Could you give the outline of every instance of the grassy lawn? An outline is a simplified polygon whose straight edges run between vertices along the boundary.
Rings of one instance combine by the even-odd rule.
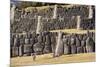
[[[24,65],[34,65],[47,64],[57,64],[64,63],[62,64],[67,63],[74,63],[87,62],[94,62],[95,60],[95,53],[89,53],[79,54],[75,54],[71,55],[73,54],[69,55],[63,55],[59,57],[53,58],[51,53],[49,54],[39,55],[37,56],[35,61],[33,61],[32,56],[20,57],[11,58],[11,66],[13,67],[17,66],[17,67],[21,65],[21,66]]]
[[[54,5],[50,5],[52,6],[45,6],[35,7],[36,8],[39,10],[48,9],[50,7],[50,8],[54,8]],[[70,8],[74,6],[80,6],[77,4],[78,5],[72,4],[74,5],[60,5],[65,8]],[[34,7],[27,7],[25,10],[28,11],[32,9],[34,9]]]
[[[82,34],[87,33],[87,30],[83,30],[71,29],[65,29],[61,30],[53,30],[49,32],[57,32],[61,31],[67,33],[73,33]],[[91,32],[95,32],[95,30],[88,30]]]

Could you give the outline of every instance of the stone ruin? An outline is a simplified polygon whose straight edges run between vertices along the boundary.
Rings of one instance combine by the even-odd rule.
[[[57,5],[56,4],[53,8],[51,7],[45,9],[39,10],[36,8],[31,12],[26,12],[23,10],[19,10],[14,8],[16,7],[14,5],[11,9],[11,28],[10,28],[11,33],[10,42],[11,40],[10,48],[11,46],[10,52],[11,50],[11,57],[22,56],[30,56],[34,53],[38,54],[37,55],[49,53],[53,53],[54,57],[61,56],[59,55],[66,54],[73,54],[82,53],[95,52],[95,33],[91,32],[90,32],[88,37],[88,34],[74,34],[76,33],[70,34],[66,34],[60,31],[59,33],[55,32],[48,32],[52,30],[69,29],[73,29],[73,28],[78,30],[82,29],[84,30],[95,29],[95,18],[94,14],[95,11],[94,6],[85,6],[81,5],[70,7],[64,7]]]

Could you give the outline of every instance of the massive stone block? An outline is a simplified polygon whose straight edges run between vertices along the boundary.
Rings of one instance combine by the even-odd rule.
[[[12,5],[10,12],[10,16],[11,24],[15,23],[14,22],[15,10],[16,7],[13,3],[13,7]]]
[[[24,51],[23,53],[24,48],[23,50],[24,46],[22,45],[20,45],[19,48],[19,56],[23,56],[23,55]]]
[[[71,54],[76,54],[77,53],[77,49],[76,45],[71,45]]]
[[[89,6],[89,13],[88,17],[90,20],[93,16],[93,11],[92,6]]]
[[[38,20],[36,32],[38,34],[40,34],[41,28],[41,18],[43,17],[39,16],[38,15]]]
[[[77,53],[83,53],[84,51],[83,47],[77,47]]]
[[[53,18],[56,19],[57,17],[57,5],[54,6]]]
[[[44,45],[38,42],[33,45],[34,52],[38,55],[38,54],[42,54],[43,52]]]
[[[70,54],[71,52],[71,47],[68,45],[64,44],[64,54]]]
[[[10,56],[15,57],[19,55],[19,53],[18,49],[19,51],[18,47],[13,46],[15,47],[11,47],[11,53],[12,55]]]
[[[24,54],[31,55],[32,51],[32,45],[26,44],[28,45],[24,45]]]
[[[81,17],[79,16],[77,16],[77,30],[81,29],[80,28],[81,21]]]
[[[63,47],[62,36],[62,32],[59,32],[58,37],[57,43],[55,51],[55,56],[59,56],[63,54]]]
[[[95,46],[93,45],[95,45],[93,39],[90,37],[88,37],[86,41],[86,50],[89,54],[89,52],[94,52],[94,50]]]

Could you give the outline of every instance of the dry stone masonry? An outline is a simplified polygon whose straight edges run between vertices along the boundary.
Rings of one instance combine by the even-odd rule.
[[[11,57],[24,56],[30,56],[34,54],[38,55],[42,54],[53,53],[53,57],[57,57],[62,55],[65,54],[65,55],[69,54],[86,53],[91,52],[95,52],[95,33],[93,32],[89,32],[81,34],[72,33],[72,34],[61,32],[62,31],[56,32],[51,32],[49,31],[56,30],[68,29],[85,30],[95,30],[95,8],[94,6],[82,5],[76,5],[72,6],[68,5],[57,5],[57,4],[50,6],[50,4],[47,8],[47,6],[44,6],[45,8],[42,7],[40,10],[40,7],[31,7],[31,8],[28,12],[28,7],[24,9],[21,9],[15,8],[14,4],[11,8],[11,28],[10,33],[11,31],[10,38],[10,45]]]

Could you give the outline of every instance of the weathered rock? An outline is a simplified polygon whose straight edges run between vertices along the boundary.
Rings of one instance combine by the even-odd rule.
[[[19,56],[23,56],[24,52],[24,47],[25,46],[21,45],[19,47]]]
[[[71,54],[76,54],[77,53],[77,49],[76,45],[71,45]]]
[[[83,47],[77,47],[77,53],[83,53],[84,52]]]
[[[71,47],[68,45],[64,44],[64,54],[70,54],[71,52]]]
[[[31,55],[32,49],[32,45],[24,45],[24,54]]]
[[[86,51],[89,52],[94,52],[94,47],[95,49],[93,39],[89,37],[88,37],[86,41]]]
[[[62,36],[62,32],[59,32],[58,37],[57,43],[55,51],[55,56],[59,56],[63,54],[63,45]]]
[[[18,47],[11,47],[11,56],[14,57],[18,56],[19,54],[18,49],[19,51]]]
[[[38,42],[34,44],[33,49],[34,47],[34,52],[37,54],[42,54],[43,52],[44,45],[39,43],[40,42]]]

